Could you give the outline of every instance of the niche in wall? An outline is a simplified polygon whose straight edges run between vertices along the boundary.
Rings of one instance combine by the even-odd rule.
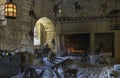
[[[114,33],[95,33],[95,48],[99,47],[97,46],[101,44],[101,50],[103,50],[99,52],[103,53],[107,53],[112,54],[112,57],[114,57]]]

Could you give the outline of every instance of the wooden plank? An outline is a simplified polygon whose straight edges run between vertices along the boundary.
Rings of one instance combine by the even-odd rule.
[[[43,75],[45,70],[42,70],[39,75],[39,78],[42,78],[42,74]]]
[[[42,71],[39,75],[40,78],[43,74],[45,70],[48,70],[49,72],[49,78],[53,78],[53,71],[58,78],[62,78],[59,73],[58,71],[58,67],[62,66],[63,68],[63,72],[65,67],[63,66],[66,65],[66,62],[69,61],[69,58],[60,58],[60,60],[56,63],[46,63],[43,65],[44,64],[40,65],[26,64],[22,64],[23,67],[27,68],[36,69],[40,69],[41,70],[42,68]],[[25,73],[28,74],[28,72]],[[32,75],[31,76],[32,78]]]
[[[62,78],[58,71],[57,70],[53,70],[57,77],[58,78]]]
[[[47,70],[49,71],[49,78],[53,78],[53,76],[52,69]]]

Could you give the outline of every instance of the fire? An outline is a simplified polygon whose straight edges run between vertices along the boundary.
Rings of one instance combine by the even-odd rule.
[[[86,51],[81,49],[77,50],[72,47],[70,47],[66,50],[69,52],[72,52],[83,53]]]

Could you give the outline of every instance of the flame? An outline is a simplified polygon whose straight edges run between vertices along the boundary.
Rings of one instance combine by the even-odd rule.
[[[72,52],[83,53],[86,51],[81,49],[77,50],[72,47],[70,47],[66,50],[69,52]]]

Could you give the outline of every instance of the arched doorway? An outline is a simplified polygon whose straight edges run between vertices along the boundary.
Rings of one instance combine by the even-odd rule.
[[[55,33],[56,35],[55,31],[55,27],[53,23],[50,19],[46,17],[43,17],[39,19],[36,23],[34,29],[34,44],[35,48],[39,48],[45,46],[43,45],[48,44],[52,49],[53,47],[52,42],[55,38]]]

